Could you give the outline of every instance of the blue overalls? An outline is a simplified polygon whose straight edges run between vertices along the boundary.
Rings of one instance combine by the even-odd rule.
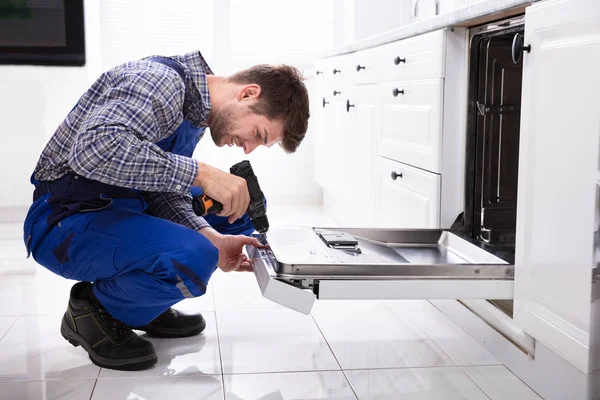
[[[69,279],[93,282],[95,295],[112,316],[129,325],[140,326],[147,324],[174,304],[187,297],[202,296],[206,291],[206,286],[217,265],[218,251],[202,234],[181,225],[146,214],[147,204],[140,191],[104,184],[71,173],[53,182],[31,180],[36,187],[33,203],[24,222],[24,238],[28,252],[37,262],[53,272]],[[156,143],[162,150],[189,157],[204,132],[204,127],[198,127],[185,118],[172,135]],[[224,216],[209,215],[204,219],[220,233],[249,235],[255,230],[247,214],[230,225]],[[180,64],[169,58],[153,58],[173,69],[183,78],[184,72]],[[192,195],[202,194],[202,188],[192,187]]]

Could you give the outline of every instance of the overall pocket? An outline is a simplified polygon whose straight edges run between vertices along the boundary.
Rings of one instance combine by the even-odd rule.
[[[64,236],[63,241],[54,249],[54,253],[57,259],[60,263],[59,270],[61,275],[66,278],[81,281],[88,281],[92,282],[102,279],[111,279],[117,275],[117,270],[114,264],[114,259],[120,240],[111,236],[105,234],[89,231],[81,232],[70,232]]]

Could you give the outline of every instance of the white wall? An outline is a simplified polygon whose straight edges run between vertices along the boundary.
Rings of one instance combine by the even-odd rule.
[[[33,190],[33,186],[28,182],[42,148],[66,114],[100,71],[92,65],[98,65],[98,49],[99,31],[97,4],[96,0],[86,0],[84,4],[85,8],[86,50],[87,62],[85,67],[6,66],[0,66],[0,129],[4,142],[0,148],[0,180],[2,187],[0,194],[0,207],[24,208],[30,204]]]
[[[287,2],[284,8],[278,0],[179,0],[166,7],[164,2],[157,0],[85,0],[86,66],[77,67],[0,66],[0,131],[6,139],[0,150],[0,178],[3,189],[0,193],[0,219],[6,219],[7,208],[25,210],[31,203],[32,188],[29,179],[41,150],[75,102],[101,72],[117,64],[151,54],[174,54],[201,49],[216,74],[228,74],[238,69],[260,62],[287,62],[304,69],[312,67],[315,58],[320,52],[333,47],[333,0],[297,0]],[[321,201],[321,190],[314,181],[313,154],[314,144],[313,129],[311,125],[306,140],[295,155],[287,155],[279,148],[257,150],[250,158],[263,188],[271,203],[317,202]],[[225,170],[237,161],[246,158],[240,149],[217,149],[208,135],[201,143],[195,156]],[[240,18],[248,14],[248,2],[257,10],[247,22]],[[255,46],[255,51],[246,51],[249,45]],[[313,84],[309,77],[307,84],[311,88]]]
[[[346,18],[345,24],[339,20],[336,20],[336,46],[340,46],[351,42],[380,34],[420,20],[435,17],[436,13],[441,14],[448,13],[460,8],[468,6],[486,0],[335,0],[336,15]],[[350,18],[351,28],[347,25]]]

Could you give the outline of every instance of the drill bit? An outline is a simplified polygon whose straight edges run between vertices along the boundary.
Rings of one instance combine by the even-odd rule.
[[[262,232],[261,232],[258,239],[261,244],[266,245],[267,243],[266,237],[266,233]]]

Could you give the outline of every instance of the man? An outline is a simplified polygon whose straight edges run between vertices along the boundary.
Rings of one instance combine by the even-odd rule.
[[[120,65],[103,74],[83,95],[59,127],[43,151],[31,179],[35,187],[34,200],[24,224],[24,237],[28,253],[40,264],[56,274],[79,281],[71,290],[68,307],[61,324],[61,334],[74,346],[81,345],[95,364],[107,368],[133,370],[150,367],[158,361],[152,344],[134,333],[132,327],[160,337],[183,337],[199,334],[206,326],[201,314],[184,314],[169,308],[183,299],[203,295],[211,275],[218,267],[225,271],[251,270],[250,262],[242,252],[243,245],[262,246],[257,240],[248,236],[253,229],[245,212],[250,202],[245,180],[191,158],[194,149],[208,126],[215,144],[241,147],[247,155],[260,145],[270,147],[279,143],[286,152],[294,152],[305,136],[309,115],[308,93],[299,72],[292,67],[259,65],[228,77],[214,76],[199,51],[175,57],[152,57]],[[191,193],[204,193],[223,204],[223,211],[217,216],[197,217],[191,207]]]

